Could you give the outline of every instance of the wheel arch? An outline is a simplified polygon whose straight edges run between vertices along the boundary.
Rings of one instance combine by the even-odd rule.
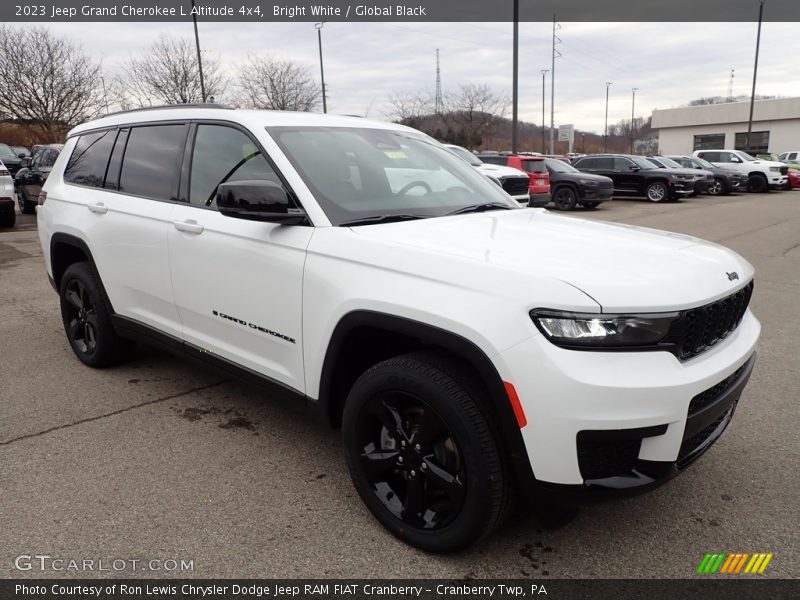
[[[370,366],[393,356],[421,348],[441,350],[471,367],[486,397],[476,399],[483,404],[498,430],[505,455],[509,458],[515,480],[519,483],[533,481],[533,475],[522,436],[502,379],[491,360],[476,344],[462,336],[429,324],[398,316],[360,309],[344,315],[335,327],[327,348],[321,373],[319,399],[320,409],[327,412],[327,418],[333,426],[338,426],[348,391],[360,374]],[[371,340],[378,343],[374,346],[370,345]]]
[[[74,235],[61,232],[56,232],[50,239],[50,261],[53,286],[58,294],[63,275],[69,266],[77,262],[89,262],[97,278],[110,311],[114,312],[100,276],[90,248],[84,240]]]

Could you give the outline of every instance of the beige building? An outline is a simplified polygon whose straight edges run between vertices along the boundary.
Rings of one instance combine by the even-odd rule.
[[[748,151],[746,147],[750,103],[747,101],[659,110],[654,110],[652,117],[652,128],[658,131],[660,154],[690,154],[696,149],[736,149]],[[800,149],[800,97],[755,101],[750,148],[751,153],[770,152],[777,153]]]

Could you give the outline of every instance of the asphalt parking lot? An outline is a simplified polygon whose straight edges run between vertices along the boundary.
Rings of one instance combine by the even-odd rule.
[[[105,371],[84,368],[70,351],[59,317],[58,300],[47,281],[33,217],[21,216],[15,230],[0,230],[0,366],[0,577],[64,576],[68,573],[15,570],[14,558],[22,554],[44,554],[67,559],[193,559],[194,572],[122,572],[116,576],[273,577],[516,577],[690,577],[706,552],[773,552],[768,577],[800,577],[800,481],[796,475],[800,459],[800,307],[800,191],[698,198],[661,205],[631,200],[612,201],[595,211],[575,210],[573,216],[616,221],[695,235],[729,246],[753,263],[758,271],[752,309],[764,325],[758,363],[731,425],[719,442],[685,474],[649,495],[617,503],[585,507],[570,516],[520,508],[502,531],[464,554],[445,557],[426,555],[395,540],[373,520],[350,485],[338,434],[262,397],[247,387],[155,350],[140,348],[132,362]]]

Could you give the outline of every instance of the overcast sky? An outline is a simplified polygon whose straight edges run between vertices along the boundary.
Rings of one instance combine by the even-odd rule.
[[[756,34],[756,23],[564,23],[559,33],[561,58],[556,60],[555,125],[573,123],[580,129],[602,133],[605,107],[605,81],[612,81],[609,108],[609,123],[631,116],[631,89],[637,86],[636,116],[650,116],[652,109],[678,106],[700,96],[727,95],[730,69],[735,69],[734,95],[750,93]],[[511,24],[487,23],[326,23],[322,32],[329,112],[385,118],[389,92],[433,91],[435,82],[435,49],[440,48],[443,90],[457,89],[460,83],[486,84],[511,98]],[[312,23],[211,23],[198,23],[203,51],[217,58],[231,73],[248,54],[270,54],[306,64],[317,77],[319,69],[316,31]],[[108,77],[128,55],[142,52],[161,35],[193,37],[192,22],[182,23],[56,23],[48,25],[54,32],[72,38],[90,53],[102,59]],[[800,39],[796,23],[766,22],[763,26],[757,94],[800,96]],[[520,28],[520,119],[541,123],[541,69],[550,68],[551,23],[521,23]],[[549,124],[550,94],[548,74],[547,91],[547,119]]]

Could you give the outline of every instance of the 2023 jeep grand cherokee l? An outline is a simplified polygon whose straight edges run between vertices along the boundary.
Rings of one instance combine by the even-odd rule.
[[[105,367],[124,354],[127,338],[147,340],[243,377],[342,428],[346,458],[356,490],[377,519],[397,537],[428,551],[447,552],[463,548],[494,529],[508,511],[512,494],[574,501],[645,491],[675,475],[706,450],[728,425],[753,365],[760,325],[748,309],[753,277],[751,264],[727,249],[687,236],[552,215],[545,210],[522,208],[493,183],[426,135],[403,126],[329,115],[232,110],[217,106],[180,106],[115,114],[74,128],[41,193],[37,219],[49,277],[59,294],[64,328],[76,356],[88,366]]]

